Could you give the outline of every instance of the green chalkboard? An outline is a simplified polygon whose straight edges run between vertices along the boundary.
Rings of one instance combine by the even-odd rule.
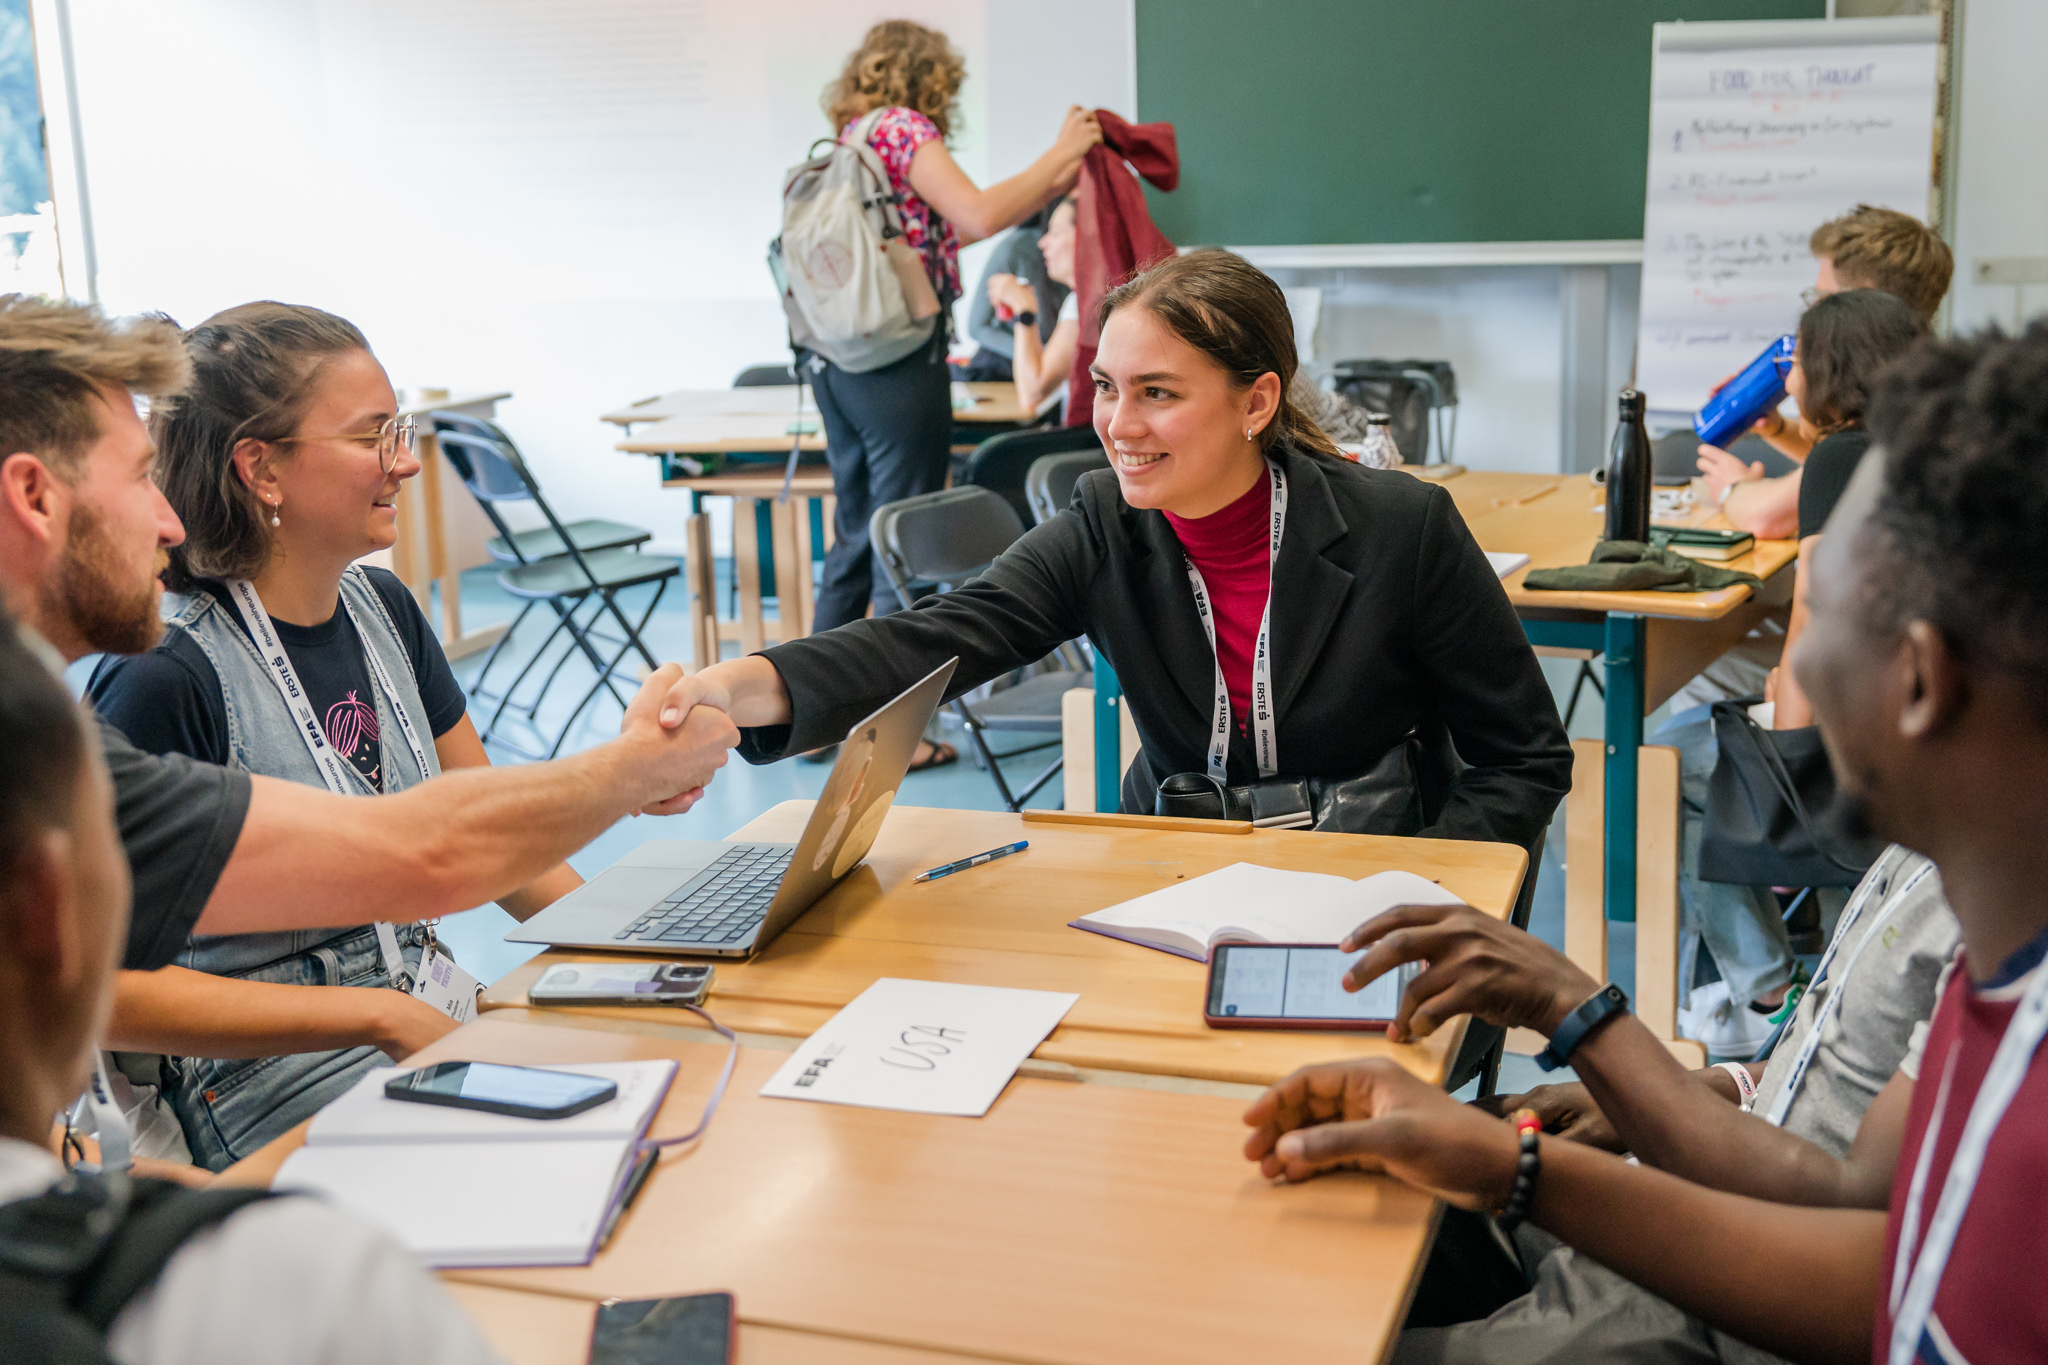
[[[1822,0],[1135,0],[1138,116],[1175,123],[1183,172],[1176,192],[1151,194],[1153,216],[1168,236],[1181,246],[1640,239],[1644,210],[1652,25],[1662,21],[1824,17]]]

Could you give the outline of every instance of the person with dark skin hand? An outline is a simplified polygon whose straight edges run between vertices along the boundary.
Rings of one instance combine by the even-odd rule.
[[[1789,661],[1816,714],[1852,820],[1927,855],[1939,867],[1963,946],[1926,1034],[1872,1104],[1845,1158],[1703,1099],[1698,1082],[1624,1009],[1584,1022],[1604,988],[1538,940],[1465,908],[1401,907],[1361,927],[1343,946],[1365,952],[1348,981],[1354,988],[1407,961],[1430,963],[1406,990],[1390,1038],[1422,1037],[1460,1013],[1549,1034],[1643,1164],[1630,1165],[1584,1143],[1527,1135],[1377,1059],[1306,1068],[1273,1087],[1247,1110],[1247,1154],[1268,1177],[1299,1180],[1344,1167],[1386,1172],[1468,1210],[1515,1209],[1564,1242],[1719,1330],[1799,1360],[2039,1358],[2048,1352],[2048,1299],[2010,1292],[2013,1255],[2032,1243],[2048,1206],[2048,1069],[2037,1046],[2048,1027],[2048,847],[2037,837],[2048,772],[2048,544],[2037,533],[2048,502],[2048,324],[2024,335],[1921,345],[1888,375],[1871,423],[1879,450],[1858,469],[1810,566],[1812,621]]]

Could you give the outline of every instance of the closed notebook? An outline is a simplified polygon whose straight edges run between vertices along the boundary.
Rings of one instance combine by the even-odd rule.
[[[1391,871],[1356,880],[1330,874],[1293,871],[1240,862],[1081,917],[1070,926],[1205,962],[1218,942],[1337,944],[1354,928],[1390,908],[1404,904],[1463,904],[1462,900],[1435,883],[1408,872]]]
[[[390,1099],[383,1086],[402,1069],[376,1068],[312,1120],[304,1146],[284,1161],[275,1188],[311,1190],[379,1225],[431,1267],[579,1265],[593,1259],[611,1205],[630,1171],[639,1145],[676,1072],[674,1060],[644,1062],[571,1064],[540,1068],[612,1079],[619,1093],[606,1103],[560,1120],[541,1120]]]
[[[1672,551],[1706,562],[1724,562],[1748,553],[1754,548],[1755,540],[1751,533],[1741,531],[1684,526],[1670,527],[1655,526],[1652,535],[1653,541],[1665,545]]]

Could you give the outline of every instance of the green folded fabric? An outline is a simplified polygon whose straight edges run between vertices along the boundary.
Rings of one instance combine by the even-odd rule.
[[[1638,541],[1614,540],[1597,543],[1587,564],[1536,570],[1525,575],[1524,587],[1534,590],[1561,591],[1654,591],[1677,592],[1713,591],[1738,584],[1761,586],[1761,580],[1752,574],[1727,569]]]

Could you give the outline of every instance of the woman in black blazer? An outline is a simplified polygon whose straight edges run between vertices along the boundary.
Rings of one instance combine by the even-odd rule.
[[[1427,835],[1533,845],[1568,787],[1572,755],[1547,684],[1497,577],[1441,486],[1347,461],[1284,397],[1297,365],[1285,299],[1270,278],[1225,251],[1180,255],[1119,287],[1105,300],[1096,374],[1095,424],[1114,467],[1083,476],[1069,510],[1028,533],[975,580],[896,615],[858,621],[704,671],[730,692],[744,757],[757,764],[838,741],[852,724],[956,654],[955,696],[1084,634],[1118,671],[1143,750],[1124,778],[1123,809],[1151,813],[1159,781],[1173,774],[1216,774],[1233,787],[1270,777],[1346,778],[1373,768],[1412,735],[1451,742],[1457,758],[1431,801]],[[1252,603],[1194,571],[1204,550],[1191,521],[1214,527],[1228,521],[1251,537],[1236,562],[1257,572]],[[1195,595],[1199,576],[1224,648],[1220,666]],[[1232,699],[1227,747],[1215,744],[1219,681]],[[1257,668],[1261,598],[1269,666]],[[1262,682],[1273,704],[1258,715]]]

